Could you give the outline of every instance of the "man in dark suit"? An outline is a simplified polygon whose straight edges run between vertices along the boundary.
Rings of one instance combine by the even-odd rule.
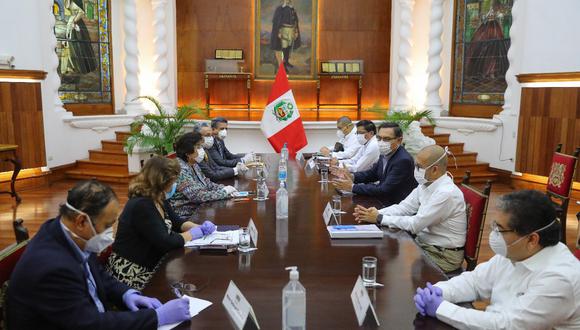
[[[227,131],[228,123],[226,119],[222,117],[217,117],[211,120],[211,126],[214,139],[213,146],[208,151],[209,155],[217,165],[231,168],[236,167],[239,162],[243,163],[246,161],[251,161],[253,157],[252,153],[244,155],[242,154],[232,154],[225,145],[224,140],[227,136]]]
[[[68,194],[67,202],[60,207],[60,216],[44,223],[29,244],[15,268],[10,279],[7,297],[7,319],[8,329],[20,330],[35,329],[154,329],[161,325],[184,321],[190,318],[188,301],[184,299],[174,299],[163,305],[157,299],[147,297],[121,283],[106,273],[96,260],[96,254],[112,243],[112,228],[119,215],[120,207],[116,196],[111,188],[95,180],[79,182]],[[111,311],[112,306],[118,307],[119,311]]]
[[[341,191],[352,192],[359,195],[365,195],[378,197],[385,207],[398,203],[404,199],[417,185],[414,175],[414,161],[412,157],[405,149],[402,145],[403,134],[401,129],[398,124],[386,122],[379,126],[379,130],[377,136],[380,154],[379,161],[375,163],[371,169],[351,174],[345,168],[338,168],[334,170],[334,173],[341,177],[334,182],[334,186]]]
[[[206,151],[204,160],[198,163],[204,175],[214,182],[235,177],[241,172],[245,172],[247,168],[244,164],[240,162],[234,167],[219,166],[210,155],[209,151],[215,144],[216,138],[213,136],[211,127],[207,123],[203,123],[198,129],[204,140],[203,147]]]

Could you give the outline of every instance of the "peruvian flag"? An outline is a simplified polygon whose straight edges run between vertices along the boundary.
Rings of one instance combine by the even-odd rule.
[[[277,153],[279,153],[286,142],[290,158],[295,158],[295,153],[307,145],[307,139],[301,118],[292,92],[290,88],[283,63],[280,64],[268,101],[268,103],[264,111],[261,123],[261,130]]]

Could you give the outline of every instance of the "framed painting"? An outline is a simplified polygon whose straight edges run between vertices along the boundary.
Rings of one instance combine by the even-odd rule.
[[[274,79],[280,63],[284,63],[286,71],[290,79],[312,79],[316,78],[317,61],[316,57],[317,23],[317,0],[256,0],[255,45],[255,76],[259,79]]]
[[[54,0],[53,11],[56,19],[55,30],[57,41],[56,51],[59,59],[58,73],[61,79],[61,86],[59,90],[59,94],[65,106],[69,104],[110,104],[112,109],[113,100],[112,93],[112,76],[110,28],[110,17],[109,0]]]
[[[494,106],[498,109],[504,102],[503,98],[507,85],[505,78],[509,65],[507,54],[510,44],[510,37],[509,32],[512,21],[511,12],[514,0],[455,0],[454,45],[451,98],[453,105],[464,105],[464,110],[469,108],[465,105],[473,106],[474,111],[481,111],[482,106]]]

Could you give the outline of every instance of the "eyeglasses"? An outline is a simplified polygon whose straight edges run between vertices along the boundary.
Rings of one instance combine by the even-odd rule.
[[[500,229],[495,221],[492,221],[490,225],[490,229],[499,233],[511,232],[515,232],[515,230],[511,229]]]

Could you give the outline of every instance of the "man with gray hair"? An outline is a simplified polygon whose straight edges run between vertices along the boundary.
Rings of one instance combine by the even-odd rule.
[[[354,214],[358,222],[368,222],[405,230],[416,235],[416,241],[444,272],[449,272],[460,268],[463,261],[467,226],[465,201],[462,193],[447,174],[447,150],[437,145],[432,145],[424,148],[416,155],[414,175],[419,185],[400,203],[378,210],[373,207],[367,209],[357,204]]]
[[[337,133],[338,141],[335,146],[323,147],[319,151],[325,156],[329,156],[340,160],[345,159],[349,159],[355,156],[362,145],[357,140],[356,133],[357,133],[351,120],[348,116],[343,116],[337,119]]]
[[[238,162],[235,167],[227,167],[216,164],[208,150],[212,148],[215,142],[215,139],[212,133],[212,129],[208,123],[203,123],[200,125],[195,127],[195,131],[200,133],[204,140],[203,147],[206,151],[204,160],[198,163],[204,175],[214,182],[234,177],[241,173],[245,172],[248,168],[242,162]]]

